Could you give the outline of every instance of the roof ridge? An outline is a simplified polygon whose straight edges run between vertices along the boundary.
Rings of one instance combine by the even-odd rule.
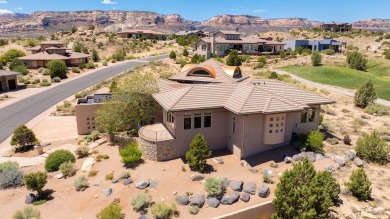
[[[263,108],[263,113],[267,111],[270,105],[272,100],[274,97],[270,96],[265,105]]]
[[[250,91],[245,99],[245,100],[240,108],[240,111],[238,112],[241,112],[243,108],[249,99],[249,98],[252,94],[254,90],[254,89],[253,85],[252,87],[248,86],[251,88],[251,91]],[[239,86],[238,87],[239,89]]]

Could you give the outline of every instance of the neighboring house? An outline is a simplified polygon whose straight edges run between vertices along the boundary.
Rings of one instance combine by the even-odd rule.
[[[345,32],[352,31],[352,24],[346,23],[336,23],[332,22],[334,23],[324,23],[320,25],[320,27],[323,31],[340,32]]]
[[[186,36],[197,35],[195,36],[203,37],[203,31],[199,30],[191,30],[189,31],[180,31],[175,33],[175,34],[177,37]]]
[[[130,30],[125,30],[121,32],[117,32],[117,36],[120,38],[128,38],[139,39],[145,37],[143,38],[150,39],[163,39],[163,36],[166,35],[162,33],[149,30],[133,29],[128,29]]]
[[[102,107],[102,100],[108,100],[111,98],[111,94],[93,94],[95,95],[86,96],[85,98],[81,98],[77,99],[76,106],[75,105],[76,111],[76,112],[77,131],[79,135],[86,135],[91,133],[92,131],[97,129],[97,124],[95,120],[96,109],[97,110],[101,105]]]
[[[46,67],[47,63],[52,60],[61,60],[65,62],[67,66],[78,66],[87,63],[90,55],[82,53],[74,52],[64,46],[65,42],[55,41],[46,41],[38,44],[39,46],[27,49],[33,54],[18,58],[23,61],[27,67],[27,68],[34,69],[42,67]]]
[[[246,37],[242,37],[241,33],[237,31],[224,30],[220,30],[214,34],[210,33],[209,37],[204,37],[197,41],[195,44],[194,52],[199,55],[202,55],[208,58],[215,54],[218,56],[224,56],[231,50],[236,50],[243,54],[251,54],[255,55],[264,54],[277,54],[284,50],[284,43],[272,41],[265,40],[258,38]]]
[[[152,96],[163,109],[163,123],[143,126],[139,129],[140,145],[145,157],[152,160],[162,161],[177,158],[185,155],[189,148],[190,143],[196,134],[200,133],[205,136],[209,149],[214,150],[226,148],[240,159],[248,157],[264,151],[289,144],[294,134],[307,133],[318,129],[321,104],[332,104],[334,101],[295,87],[277,80],[250,80],[242,74],[239,67],[227,68],[212,59],[198,65],[184,66],[183,71],[168,80],[160,80],[160,92]],[[235,76],[241,75],[239,80]]]
[[[1,70],[0,71],[0,92],[6,92],[12,90],[17,89],[17,75],[21,74],[17,72],[16,72]]]
[[[293,51],[297,48],[300,47],[304,48],[308,48],[313,51],[318,50],[318,51],[322,51],[328,49],[332,49],[336,52],[342,52],[343,46],[346,47],[347,43],[346,42],[342,42],[329,38],[324,38],[326,39],[318,40],[286,40],[282,42],[285,44],[284,49],[292,49]]]

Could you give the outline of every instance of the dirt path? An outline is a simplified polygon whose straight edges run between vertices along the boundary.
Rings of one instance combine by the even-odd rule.
[[[274,71],[278,74],[284,74],[289,75],[294,79],[298,81],[312,86],[318,88],[327,90],[333,92],[348,96],[352,97],[354,96],[354,92],[350,90],[338,87],[336,87],[329,85],[322,84],[310,81],[297,76],[287,72],[286,71],[278,70],[273,69],[272,71]],[[389,101],[382,99],[377,99],[376,102],[385,106],[390,107],[390,101]]]

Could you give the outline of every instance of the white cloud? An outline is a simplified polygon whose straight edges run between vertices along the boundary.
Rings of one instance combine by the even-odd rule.
[[[251,12],[256,14],[257,13],[262,13],[268,11],[264,9],[256,9]]]
[[[100,3],[108,5],[114,4],[118,4],[118,2],[113,2],[110,0],[104,0]]]
[[[12,14],[13,12],[7,9],[0,9],[0,14]]]
[[[7,1],[5,0],[0,0],[0,4],[7,4]]]
[[[18,7],[17,9],[19,10],[23,10],[22,7]]]

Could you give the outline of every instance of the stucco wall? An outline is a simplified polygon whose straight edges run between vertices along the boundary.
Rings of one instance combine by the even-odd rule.
[[[272,201],[270,201],[261,204],[246,208],[239,211],[233,212],[232,213],[213,218],[214,219],[267,219],[271,218],[272,214],[276,212],[276,209],[272,203]]]
[[[75,108],[76,108],[76,113],[77,131],[79,135],[86,135],[91,133],[91,131],[97,128],[97,125],[95,121],[95,116],[96,110],[102,105],[100,104],[77,104]],[[95,127],[95,128],[92,127],[96,126]]]

